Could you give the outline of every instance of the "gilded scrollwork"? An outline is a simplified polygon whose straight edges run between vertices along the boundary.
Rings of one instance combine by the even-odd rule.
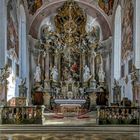
[[[64,5],[60,8],[58,9],[58,13],[55,17],[55,23],[57,32],[64,32],[68,30],[66,30],[68,26],[72,25],[71,28],[72,29],[68,28],[73,32],[77,31],[78,32],[81,34],[85,33],[85,27],[87,18],[85,13],[84,13],[83,9],[81,9],[77,3],[72,0],[68,0],[68,1],[64,3]],[[76,26],[76,30],[75,28]]]

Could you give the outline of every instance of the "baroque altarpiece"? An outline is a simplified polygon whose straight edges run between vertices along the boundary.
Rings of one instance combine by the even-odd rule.
[[[107,91],[107,85],[105,85],[105,68],[103,58],[101,51],[103,45],[101,42],[101,30],[98,24],[94,25],[89,29],[87,26],[88,15],[86,13],[76,2],[72,1],[66,1],[63,6],[59,8],[57,12],[53,17],[52,24],[48,25],[42,26],[40,30],[40,37],[35,47],[36,53],[35,60],[36,66],[35,71],[33,77],[33,104],[43,104],[43,96],[47,98],[45,105],[48,105],[52,109],[59,106],[67,104],[68,105],[78,105],[84,108],[89,109],[91,105],[90,102],[90,98],[95,95],[96,99],[96,103],[100,104],[99,103],[97,93],[104,94],[103,100]],[[106,104],[106,102],[102,104]]]

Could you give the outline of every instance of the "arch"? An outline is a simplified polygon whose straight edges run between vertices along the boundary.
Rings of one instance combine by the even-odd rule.
[[[38,33],[39,29],[41,23],[44,19],[45,18],[52,14],[57,12],[56,10],[63,5],[64,0],[60,1],[58,1],[50,4],[42,8],[35,16],[32,21],[30,25],[29,32],[29,33],[33,38],[37,38],[38,37]],[[96,7],[85,2],[79,1],[77,1],[81,8],[82,6],[84,10],[85,9],[88,15],[89,15],[93,17],[97,17],[97,21],[101,26],[103,34],[103,40],[108,39],[109,36],[111,36],[111,28],[108,20],[106,16],[98,9]],[[89,10],[86,10],[87,8]],[[51,8],[54,7],[56,8]]]
[[[114,38],[114,77],[115,79],[119,79],[121,75],[121,7],[119,4],[116,10],[115,17],[115,23]]]

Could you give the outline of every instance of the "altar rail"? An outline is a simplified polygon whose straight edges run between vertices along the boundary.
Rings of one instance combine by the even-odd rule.
[[[134,107],[98,107],[97,112],[97,123],[102,125],[106,124],[104,125],[109,124],[140,124],[140,108]]]
[[[1,120],[0,124],[42,124],[42,110],[41,106],[29,106],[19,107],[15,106],[17,107],[5,106],[7,107],[0,107],[0,122]]]

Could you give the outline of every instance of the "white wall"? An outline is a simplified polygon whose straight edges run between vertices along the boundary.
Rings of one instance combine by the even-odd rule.
[[[135,5],[135,9],[134,7],[135,11],[134,10],[135,14],[135,25],[134,29],[135,33],[134,35],[135,39],[134,46],[135,44],[135,65],[137,69],[140,69],[140,0],[136,0]]]

